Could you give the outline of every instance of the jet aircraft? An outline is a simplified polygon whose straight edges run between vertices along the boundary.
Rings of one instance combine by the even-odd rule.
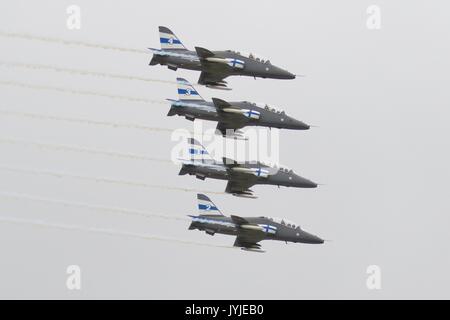
[[[220,161],[217,161],[210,156],[205,148],[195,138],[188,138],[189,149],[188,147],[189,160],[182,160],[182,167],[178,175],[194,175],[199,179],[204,180],[208,178],[226,180],[228,181],[225,191],[226,192],[236,196],[251,198],[256,198],[253,193],[249,188],[257,184],[275,185],[280,186],[303,188],[316,188],[317,184],[296,174],[291,170],[267,165],[260,162],[251,161],[239,163],[232,159],[224,158]]]
[[[208,102],[204,100],[193,86],[186,80],[182,78],[177,78],[179,100],[168,99],[171,103],[171,107],[167,115],[170,116],[176,115],[183,116],[187,119],[193,121],[197,119],[216,121],[218,122],[216,130],[220,132],[223,136],[243,137],[243,133],[237,129],[249,126],[260,126],[272,128],[299,130],[308,130],[310,126],[289,116],[283,111],[277,109],[266,104],[258,104],[245,101],[233,102],[229,102],[216,98],[212,98],[213,102]]]
[[[217,233],[237,236],[233,246],[249,251],[264,252],[258,242],[265,240],[275,240],[288,242],[312,244],[323,244],[324,240],[301,229],[299,225],[283,218],[274,218],[261,216],[259,217],[242,217],[234,215],[230,215],[230,217],[225,216],[211,200],[205,194],[197,194],[199,215],[190,215],[192,221],[189,227],[189,230],[197,229],[205,232],[210,235]]]
[[[276,79],[295,79],[296,75],[272,64],[269,60],[262,58],[250,53],[248,54],[241,51],[226,50],[222,51],[213,51],[200,47],[195,47],[195,51],[188,50],[171,30],[164,26],[160,26],[159,30],[161,49],[148,48],[154,54],[149,65],[165,65],[172,70],[176,70],[179,68],[191,70],[202,71],[198,83],[212,88],[229,90],[227,82],[223,80],[229,76],[236,75]]]

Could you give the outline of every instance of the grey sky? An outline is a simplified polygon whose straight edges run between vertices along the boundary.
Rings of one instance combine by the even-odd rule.
[[[222,298],[229,299],[252,298],[272,299],[325,298],[449,298],[449,168],[449,38],[448,1],[307,1],[248,1],[208,2],[207,6],[186,1],[140,2],[78,1],[5,1],[0,4],[0,30],[138,49],[159,46],[157,25],[170,27],[189,49],[197,45],[212,49],[242,49],[259,53],[305,78],[287,81],[228,78],[233,90],[227,92],[198,87],[203,98],[262,101],[281,106],[292,116],[320,127],[304,132],[280,132],[280,161],[324,186],[311,190],[255,186],[256,200],[209,194],[222,211],[229,214],[285,216],[331,242],[318,246],[263,242],[266,254],[254,254],[243,251],[12,224],[0,222],[0,298]],[[0,165],[216,191],[224,191],[225,182],[177,176],[179,169],[176,165],[65,151],[53,151],[0,143]],[[181,216],[195,212],[195,193],[137,187],[9,172],[0,168],[0,193],[12,192],[70,201],[166,213]],[[192,123],[181,118],[165,117],[169,106],[141,103],[0,85],[1,109],[112,122],[123,122],[159,127],[192,129]],[[4,137],[168,158],[174,145],[169,134],[0,115],[0,137]],[[148,67],[150,55],[1,37],[0,60],[42,64],[174,81],[177,74],[195,83],[200,73],[181,70],[176,73],[162,67]],[[187,231],[188,222],[144,218],[0,197],[1,216],[135,232],[220,245],[232,245],[234,238]],[[28,83],[160,100],[176,97],[175,85],[67,74],[41,70],[37,71],[0,66],[0,80]],[[82,291],[68,291],[65,286],[67,265],[78,264],[82,270]],[[366,288],[366,268],[373,263],[382,269],[382,290],[371,291]],[[66,29],[66,7],[74,3],[81,7],[82,30]],[[373,3],[381,6],[381,30],[366,29],[366,8]],[[243,20],[233,13],[246,13]]]

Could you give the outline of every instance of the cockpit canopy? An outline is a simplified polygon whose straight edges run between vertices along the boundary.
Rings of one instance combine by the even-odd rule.
[[[264,109],[270,111],[274,113],[281,114],[285,114],[285,111],[280,109],[275,108],[277,107],[270,106],[266,104],[265,103]]]
[[[243,51],[231,50],[227,50],[228,52],[232,52],[237,54],[243,57],[248,58],[254,60],[258,62],[270,64],[270,60],[259,55],[253,54],[255,53],[250,53]]]
[[[269,105],[265,103],[252,103],[255,105],[268,111],[279,114],[285,114],[285,111],[281,109],[279,109],[273,106]]]
[[[269,220],[294,229],[301,229],[299,225],[295,223],[284,218],[272,217],[262,217],[269,219]]]
[[[279,167],[279,171],[287,173],[293,173],[293,170],[289,168],[285,167]]]
[[[279,166],[279,164],[277,163],[271,163],[264,161],[258,161],[257,164],[267,168],[272,168],[274,173],[278,172],[279,171],[286,173],[293,173],[293,171],[292,169],[285,166]]]

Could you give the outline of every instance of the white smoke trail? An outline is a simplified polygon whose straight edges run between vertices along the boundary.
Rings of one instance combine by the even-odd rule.
[[[91,48],[98,48],[123,52],[127,52],[143,54],[150,54],[150,51],[146,50],[130,48],[114,46],[101,44],[92,43],[79,41],[67,40],[64,39],[39,36],[29,34],[8,32],[4,31],[0,31],[0,36],[4,37],[25,39],[27,40],[31,40],[68,45],[79,46]]]
[[[90,154],[97,155],[101,155],[119,158],[159,162],[166,163],[174,163],[170,160],[164,159],[135,154],[126,153],[122,153],[111,151],[101,150],[67,145],[43,143],[39,142],[35,142],[19,139],[4,138],[0,137],[0,143],[9,144],[15,144],[35,147],[45,149],[49,149],[59,151],[64,151],[85,153]]]
[[[224,192],[213,191],[205,190],[201,190],[190,188],[174,187],[170,186],[158,185],[154,185],[141,182],[129,181],[100,177],[95,177],[79,175],[57,172],[50,171],[29,169],[13,167],[8,166],[0,165],[0,170],[29,174],[41,175],[54,176],[52,177],[62,178],[66,177],[75,179],[98,182],[101,183],[113,184],[129,186],[136,187],[170,190],[188,192],[206,193],[215,194],[227,194]]]
[[[72,202],[61,200],[47,198],[24,194],[18,193],[0,192],[0,197],[4,198],[17,199],[24,199],[37,202],[49,203],[69,207],[82,208],[91,210],[95,211],[106,212],[110,212],[118,214],[127,215],[138,216],[146,218],[158,218],[170,220],[188,221],[191,220],[187,217],[169,215],[162,213],[157,213],[118,207],[110,207],[98,205],[94,205],[85,203],[77,202]]]
[[[75,69],[69,68],[64,68],[50,65],[32,64],[13,62],[0,61],[0,66],[20,68],[35,70],[49,70],[57,72],[72,74],[77,75],[84,75],[125,80],[133,80],[147,82],[151,83],[155,83],[178,84],[174,81],[162,80],[133,76],[117,74],[105,73],[86,70]]]
[[[158,104],[167,105],[169,102],[162,100],[157,100],[140,97],[136,97],[117,95],[93,91],[69,89],[65,88],[51,86],[30,84],[20,82],[0,80],[0,85],[9,86],[13,86],[17,87],[37,90],[54,91],[73,94],[78,95],[83,95],[104,97],[113,99],[124,100],[134,102],[150,104]]]
[[[169,132],[171,133],[180,129],[176,129],[157,127],[152,127],[143,125],[128,123],[122,123],[102,121],[85,119],[62,117],[42,114],[31,113],[27,112],[22,112],[0,109],[0,115],[18,117],[26,118],[36,120],[45,120],[58,121],[90,125],[110,127],[111,128],[116,128],[133,129],[154,132]],[[201,134],[205,137],[216,137],[215,133],[202,132]],[[182,128],[183,132],[194,136],[198,134],[191,130],[189,130]],[[180,130],[180,134],[182,133]]]
[[[41,220],[37,220],[25,219],[9,217],[0,217],[0,222],[5,223],[17,224],[22,225],[28,225],[37,227],[50,228],[56,229],[78,231],[85,232],[102,234],[121,237],[160,241],[171,242],[183,244],[219,248],[236,249],[236,247],[221,245],[217,245],[187,240],[172,238],[164,237],[153,235],[122,231],[111,229],[73,225],[64,224],[56,223],[52,223]]]
[[[127,123],[121,123],[102,121],[84,119],[63,117],[48,115],[39,114],[33,113],[12,111],[8,110],[0,110],[0,114],[8,116],[12,116],[28,118],[32,119],[45,120],[59,121],[91,125],[111,127],[112,128],[121,128],[134,129],[154,132],[157,131],[172,132],[176,129],[152,127],[142,125]]]

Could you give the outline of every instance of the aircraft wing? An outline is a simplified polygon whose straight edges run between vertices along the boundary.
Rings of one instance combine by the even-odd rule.
[[[245,230],[247,231],[240,232],[236,238],[234,245],[235,247],[239,247],[245,250],[252,251],[261,252],[265,252],[261,249],[261,245],[258,242],[264,239],[265,237],[264,233],[255,231],[249,231]]]
[[[255,224],[251,223],[246,219],[239,216],[231,215],[232,220],[238,227],[238,234],[235,241],[234,246],[239,247],[245,250],[251,251],[264,252],[261,248],[260,244],[257,243],[260,241],[266,239],[266,234],[271,231],[266,230],[264,225]],[[266,227],[268,230],[269,226]]]
[[[227,89],[226,82],[222,79],[224,79],[230,75],[226,73],[225,74],[224,70],[220,70],[223,68],[213,68],[212,66],[208,66],[208,71],[202,71],[199,78],[198,83],[198,84],[215,87],[218,88]]]
[[[200,47],[195,47],[196,52],[202,66],[204,70],[201,74],[198,83],[204,85],[222,89],[227,89],[224,79],[230,75],[236,70],[243,70],[245,62],[241,60],[234,58],[227,58],[216,55],[215,53],[207,49]]]
[[[252,192],[249,188],[254,185],[256,181],[256,176],[254,179],[250,176],[242,177],[247,179],[238,179],[230,180],[227,184],[225,191],[225,192],[241,196],[253,197]]]
[[[244,127],[248,121],[249,117],[249,113],[251,116],[254,112],[250,114],[250,110],[240,108],[233,106],[227,102],[223,100],[216,98],[212,98],[215,107],[221,118],[217,125],[216,130],[219,130],[224,136],[227,129],[231,129],[236,130]]]
[[[227,134],[227,130],[235,130],[243,128],[245,125],[245,123],[241,121],[231,122],[233,121],[219,121],[217,124],[216,130],[217,130],[224,136],[228,135]]]

